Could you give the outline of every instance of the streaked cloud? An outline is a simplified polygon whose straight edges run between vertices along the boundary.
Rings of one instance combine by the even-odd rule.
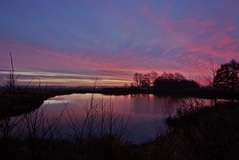
[[[7,71],[10,67],[10,62],[9,53],[13,53],[15,67],[25,77],[38,76],[44,78],[45,82],[49,81],[49,84],[78,85],[85,85],[91,83],[97,76],[101,81],[102,85],[122,85],[125,83],[131,83],[133,72],[140,72],[145,73],[154,70],[158,72],[169,71],[183,73],[186,77],[191,74],[195,77],[201,76],[199,72],[201,68],[207,66],[211,60],[215,63],[219,64],[236,57],[239,53],[239,14],[238,10],[239,2],[235,0],[228,1],[220,0],[213,0],[209,3],[205,0],[194,2],[184,0],[180,1],[146,1],[142,0],[136,1],[111,1],[105,0],[100,3],[97,1],[49,1],[40,1],[38,2],[21,0],[12,2],[0,1],[0,19],[2,23],[0,25],[0,71]]]

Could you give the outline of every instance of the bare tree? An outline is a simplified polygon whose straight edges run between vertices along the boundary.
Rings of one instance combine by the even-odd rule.
[[[141,87],[144,87],[149,88],[150,86],[150,80],[151,76],[150,78],[150,73],[146,73],[148,74],[144,74],[141,82]]]
[[[178,81],[185,80],[185,77],[180,73],[176,72],[174,75],[174,79]]]
[[[133,79],[135,83],[135,85],[139,88],[142,86],[143,74],[139,73],[134,73]]]
[[[213,88],[214,90],[215,86],[214,80],[216,76],[216,72],[219,67],[219,66],[212,62],[212,60],[210,60],[210,64],[208,66],[204,67],[203,73],[201,70],[200,72],[203,78],[207,85]]]
[[[150,71],[152,72],[144,74],[140,73],[134,73],[133,79],[135,84],[138,88],[145,87],[149,88],[150,86],[154,84],[155,79],[158,77],[158,73],[154,71]]]
[[[185,78],[182,74],[177,72],[175,73],[170,73],[164,72],[160,77],[161,79],[168,80],[174,80],[178,81],[185,80]]]
[[[152,86],[154,83],[154,82],[158,76],[159,76],[157,72],[153,71],[152,71],[148,74],[150,74],[150,82]]]

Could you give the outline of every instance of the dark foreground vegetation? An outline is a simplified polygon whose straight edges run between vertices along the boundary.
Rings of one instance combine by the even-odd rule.
[[[192,107],[179,111],[177,117],[167,118],[166,122],[169,129],[167,133],[156,138],[152,143],[154,146],[154,150],[155,158],[168,159],[199,159],[197,160],[206,159],[239,159],[239,136],[238,138],[239,130],[239,121],[238,117],[239,111],[239,104],[232,102],[230,103],[220,103],[213,106],[207,107],[203,107],[199,109]]]

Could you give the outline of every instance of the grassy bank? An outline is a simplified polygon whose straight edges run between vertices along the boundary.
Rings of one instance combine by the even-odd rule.
[[[28,88],[21,87],[17,87],[19,88],[15,88],[14,92],[9,91],[8,89],[0,88],[0,119],[6,117],[10,117],[16,115],[20,115],[34,110],[41,106],[44,101],[45,100],[51,97],[62,95],[77,93],[99,93],[99,90],[91,88],[87,89],[77,88],[61,88],[41,87],[26,87]]]
[[[204,107],[200,109],[190,108],[186,110],[182,110],[178,112],[178,116],[172,117],[167,118],[166,122],[169,128],[167,133],[158,137],[152,142],[153,148],[151,152],[153,156],[153,159],[159,158],[162,159],[199,159],[197,160],[206,159],[239,159],[239,119],[239,104],[231,102],[232,103],[226,103],[218,104],[214,105],[216,106]]]

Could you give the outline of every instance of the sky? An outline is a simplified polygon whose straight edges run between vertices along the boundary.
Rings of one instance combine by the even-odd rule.
[[[6,79],[11,67],[9,52],[13,56],[15,74],[19,75],[18,82],[21,84],[26,84],[31,81],[33,85],[39,83],[48,85],[77,86],[93,86],[96,79],[99,86],[123,86],[125,83],[130,84],[134,73],[147,73],[154,70],[160,74],[163,72],[180,72],[187,78],[199,81],[203,81],[202,76],[202,72],[207,68],[211,61],[216,64],[225,63],[233,58],[238,60],[239,50],[239,0],[233,0],[112,0],[1,0],[0,3],[0,77]]]

